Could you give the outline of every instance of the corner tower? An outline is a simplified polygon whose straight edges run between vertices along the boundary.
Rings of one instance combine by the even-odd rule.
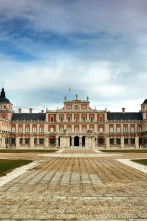
[[[10,100],[6,98],[5,93],[4,86],[1,91],[0,100],[0,117],[4,118],[8,120],[11,120],[13,113],[13,104],[10,103],[12,102],[8,101]]]

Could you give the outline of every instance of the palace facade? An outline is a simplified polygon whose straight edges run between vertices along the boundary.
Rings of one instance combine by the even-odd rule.
[[[46,107],[46,112],[34,113],[30,107],[29,113],[22,113],[20,108],[16,114],[13,110],[13,105],[5,96],[4,88],[2,88],[0,99],[0,148],[7,148],[11,147],[16,148],[28,148],[35,149],[44,148],[48,149],[55,148],[70,148],[75,147],[87,149],[121,149],[147,147],[147,98],[141,105],[141,111],[137,112],[125,112],[125,108],[122,108],[122,112],[109,112],[107,109],[103,110],[91,109],[89,99],[87,96],[87,100],[79,100],[77,94],[75,100],[70,101],[64,98],[64,105],[62,109],[52,110],[48,110]]]

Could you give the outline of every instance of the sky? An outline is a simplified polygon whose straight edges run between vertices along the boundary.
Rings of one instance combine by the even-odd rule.
[[[103,110],[107,107],[109,111],[121,111],[121,107],[125,107],[128,112],[136,112],[140,110],[140,105],[147,97],[147,10],[147,0],[61,0],[0,0],[0,83],[5,85],[6,97],[13,103],[15,112],[21,107],[23,112],[29,112],[28,108],[33,108],[33,112],[39,112],[44,109],[53,109],[62,108],[65,95],[70,100],[74,99],[77,92],[79,99],[84,100],[89,96],[90,106],[99,110]],[[72,90],[69,92],[69,85]]]

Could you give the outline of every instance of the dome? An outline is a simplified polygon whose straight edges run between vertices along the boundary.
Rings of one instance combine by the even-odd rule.
[[[9,100],[10,99],[5,98],[1,98],[0,96],[0,103],[9,104],[11,104]]]
[[[11,104],[9,100],[5,97],[5,92],[3,87],[2,89],[0,99],[0,103],[9,104]]]
[[[145,99],[143,103],[143,104],[147,104],[147,99]]]

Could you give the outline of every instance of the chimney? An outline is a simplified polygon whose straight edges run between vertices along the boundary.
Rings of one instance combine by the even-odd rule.
[[[122,114],[125,114],[125,108],[122,108]]]
[[[19,108],[18,110],[20,115],[21,114],[21,110],[23,109]]]
[[[41,113],[44,113],[44,110],[41,110]]]
[[[30,108],[29,111],[30,114],[32,114],[32,108]]]

